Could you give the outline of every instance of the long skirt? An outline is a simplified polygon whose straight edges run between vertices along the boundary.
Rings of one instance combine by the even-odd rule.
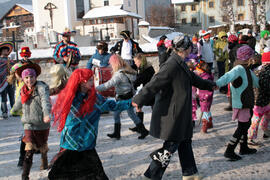
[[[108,180],[108,178],[105,173],[101,162],[97,153],[95,149],[91,149],[93,150],[88,150],[80,152],[76,151],[68,150],[63,150],[59,153],[60,155],[54,162],[48,175],[48,179],[53,180]]]

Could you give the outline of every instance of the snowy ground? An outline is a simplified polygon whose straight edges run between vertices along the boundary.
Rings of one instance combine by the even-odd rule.
[[[226,97],[216,92],[212,109],[214,120],[214,129],[210,130],[208,134],[204,135],[199,132],[200,128],[197,125],[194,131],[193,146],[197,165],[199,170],[208,180],[233,179],[254,180],[269,179],[270,171],[270,142],[262,140],[262,135],[260,130],[259,136],[259,140],[263,141],[264,146],[260,147],[257,154],[249,156],[243,156],[243,160],[236,162],[227,162],[223,156],[225,149],[225,145],[228,141],[236,127],[236,122],[231,122],[231,112],[226,112],[222,110],[226,103]],[[99,134],[96,149],[102,161],[106,173],[111,180],[140,180],[150,161],[149,154],[154,150],[161,146],[162,141],[149,136],[142,140],[137,139],[138,135],[128,130],[128,128],[133,126],[132,122],[128,117],[126,113],[122,113],[122,136],[120,141],[110,139],[105,135],[113,130],[113,119],[112,114],[102,115],[99,125]],[[18,160],[19,152],[19,138],[22,133],[22,127],[19,118],[10,117],[8,120],[0,119],[0,180],[13,180],[20,179],[21,171],[16,165]],[[181,178],[181,170],[176,152],[164,176],[163,180],[173,180]],[[40,161],[40,155],[34,155],[33,165],[31,170],[31,174],[30,178],[34,180],[45,180],[49,171],[39,171]],[[48,154],[49,161],[59,149],[59,135],[54,128],[51,128],[49,139],[49,146],[50,150]],[[144,108],[145,113],[145,123],[147,128],[149,128],[151,109],[148,107]]]

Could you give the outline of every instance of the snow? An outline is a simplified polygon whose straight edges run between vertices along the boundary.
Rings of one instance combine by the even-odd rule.
[[[32,5],[28,4],[15,4],[21,7],[29,12],[33,14],[33,9]]]
[[[174,4],[179,4],[192,3],[195,1],[193,0],[172,0],[171,3]]]
[[[108,17],[116,17],[129,16],[141,19],[142,17],[139,15],[135,13],[126,11],[121,9],[121,6],[103,6],[105,7],[94,8],[88,11],[83,17],[83,19],[92,19]]]
[[[138,25],[139,26],[149,26],[151,24],[146,21],[140,21]]]
[[[154,30],[174,30],[174,28],[167,27],[161,26],[149,26],[149,31],[153,29]]]

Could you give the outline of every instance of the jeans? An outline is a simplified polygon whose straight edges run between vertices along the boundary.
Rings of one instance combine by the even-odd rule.
[[[218,71],[218,76],[219,78],[225,74],[225,62],[221,62],[217,61]],[[228,85],[221,87],[220,90],[221,91],[227,92],[228,91],[227,86]]]
[[[13,107],[15,100],[15,96],[14,98],[15,93],[14,86],[10,85],[8,85],[1,93],[1,100],[2,98],[1,105],[1,109],[2,113],[6,113],[8,112],[7,103],[7,96],[9,96],[9,99],[11,108]]]
[[[163,144],[163,148],[170,152],[172,155],[177,149],[178,151],[178,152],[181,168],[182,166],[182,175],[185,176],[189,176],[197,173],[198,171],[196,166],[192,148],[191,143],[192,142],[190,138],[189,140],[185,140],[180,143],[165,141]],[[153,159],[148,168],[144,174],[147,177],[152,179],[150,180],[161,180],[164,173],[167,167],[163,167],[158,164],[154,161],[153,162]]]
[[[213,66],[213,63],[207,63],[210,69],[212,70]]]
[[[136,125],[140,123],[141,123],[141,121],[137,115],[135,114],[134,109],[133,107],[129,107],[131,108],[127,109],[128,116],[132,119],[135,124]],[[120,120],[120,115],[122,111],[114,111],[114,119],[116,124],[120,124],[121,123]]]

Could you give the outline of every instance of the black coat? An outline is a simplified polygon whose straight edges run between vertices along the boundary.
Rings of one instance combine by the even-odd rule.
[[[151,122],[150,129],[150,134],[154,137],[169,141],[180,142],[186,139],[191,139],[193,134],[192,119],[192,86],[198,87],[200,89],[211,90],[215,83],[203,79],[191,72],[182,58],[173,52],[169,59],[162,65],[160,70],[151,80],[132,100],[140,107],[148,103],[148,101],[155,96],[155,103],[153,109]]]
[[[117,54],[121,55],[121,53],[123,42],[125,40],[120,40],[122,41],[118,41],[110,50],[110,52],[115,53],[119,53]],[[142,49],[140,48],[138,43],[131,39],[130,40],[132,44],[132,54],[133,58],[137,53],[143,53]]]
[[[144,87],[151,79],[155,73],[155,71],[153,67],[151,66],[148,67],[143,70],[140,70],[139,68],[138,72],[137,77],[135,81],[133,83],[135,89],[142,84],[143,84]]]
[[[254,50],[255,50],[256,42],[256,38],[252,36],[250,37],[249,37],[248,41],[248,45]]]

